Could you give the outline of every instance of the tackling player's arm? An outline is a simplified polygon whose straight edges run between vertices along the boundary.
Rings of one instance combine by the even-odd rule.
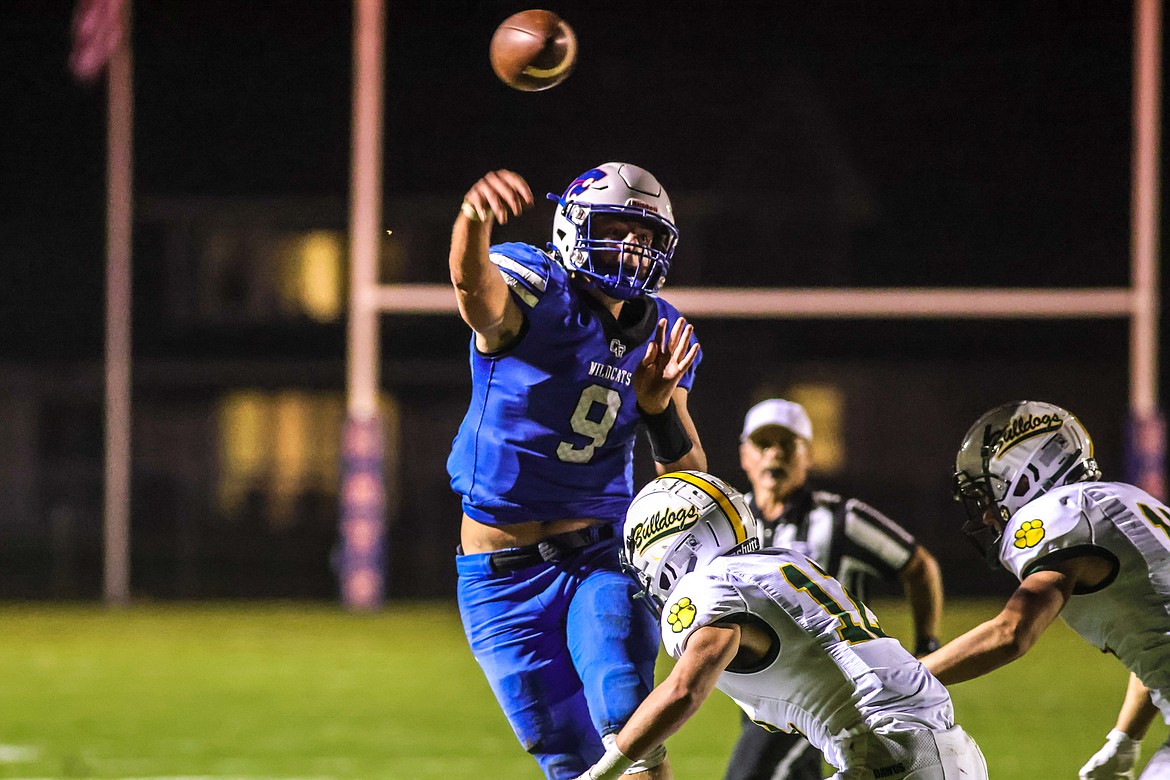
[[[916,639],[915,656],[922,656],[939,648],[937,637],[943,603],[943,587],[940,569],[936,559],[919,543],[899,574],[906,597],[911,607]]]
[[[672,396],[680,423],[687,434],[692,445],[690,450],[676,461],[664,464],[656,461],[655,466],[659,475],[673,471],[682,470],[692,470],[707,471],[707,459],[695,425],[689,413],[687,402],[689,394],[685,388],[675,388]]]
[[[1159,710],[1152,700],[1149,688],[1135,675],[1131,672],[1127,687],[1126,695],[1115,726],[1116,730],[1122,732],[1133,739],[1140,740],[1144,737]]]
[[[698,628],[688,637],[685,649],[670,674],[650,693],[616,736],[616,750],[611,747],[603,758],[577,780],[617,780],[631,761],[639,759],[654,750],[679,729],[699,708],[714,688],[720,675],[735,658],[740,649],[741,629],[740,625],[719,623]]]
[[[492,353],[507,346],[519,335],[523,322],[523,314],[510,295],[508,286],[489,257],[491,229],[495,219],[505,224],[510,217],[520,215],[533,204],[532,193],[524,179],[510,170],[499,170],[487,174],[473,185],[465,196],[453,228],[449,262],[451,280],[456,292],[460,315],[476,334],[476,346],[481,352]]]
[[[1110,574],[1110,564],[1095,556],[1083,556],[1060,562],[1049,569],[1041,570],[1027,576],[1010,598],[1000,614],[964,634],[922,659],[923,664],[944,684],[951,684],[979,677],[1024,655],[1056,618],[1078,586],[1090,587],[1099,583]]]

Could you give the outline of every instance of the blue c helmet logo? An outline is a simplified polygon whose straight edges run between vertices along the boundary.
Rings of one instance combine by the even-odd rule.
[[[598,168],[594,168],[584,173],[572,182],[567,189],[562,197],[562,200],[567,200],[572,197],[579,195],[607,176],[606,172]]]

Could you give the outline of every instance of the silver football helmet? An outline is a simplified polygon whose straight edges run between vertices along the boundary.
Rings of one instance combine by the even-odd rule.
[[[1077,418],[1065,409],[1049,403],[1032,401],[1018,401],[999,406],[986,413],[969,429],[957,454],[954,478],[954,497],[964,505],[968,517],[963,529],[993,566],[998,566],[998,555],[1004,524],[1024,505],[1055,487],[1081,481],[1100,479],[1101,474],[1093,454],[1093,443],[1087,431]]]
[[[627,512],[624,527],[624,543],[621,553],[623,568],[636,579],[653,611],[660,613],[672,590],[683,575],[721,555],[749,552],[760,549],[755,520],[741,494],[718,478],[700,471],[676,471],[659,476],[644,487],[635,497]]]
[[[621,299],[635,298],[644,293],[655,293],[665,281],[678,239],[671,202],[662,186],[648,171],[629,163],[609,162],[583,173],[573,181],[561,196],[549,195],[558,205],[553,222],[553,239],[550,246],[559,262],[570,271],[581,274],[609,296]],[[650,229],[654,235],[647,246],[601,235],[595,229],[593,218],[599,215],[619,215]],[[636,262],[622,262],[628,258],[637,258]]]

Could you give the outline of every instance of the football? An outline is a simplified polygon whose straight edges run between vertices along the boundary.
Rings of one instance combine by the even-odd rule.
[[[490,45],[490,61],[494,72],[507,85],[517,90],[530,92],[548,89],[564,81],[571,73],[576,61],[577,46],[576,37],[570,26],[555,13],[545,10],[531,9],[514,14],[503,21],[493,35]]]

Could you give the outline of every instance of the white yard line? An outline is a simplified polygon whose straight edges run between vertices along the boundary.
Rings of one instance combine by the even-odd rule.
[[[38,746],[31,745],[0,744],[0,764],[22,763],[36,761],[40,755],[40,750]]]
[[[169,776],[126,776],[123,780],[336,780],[329,776],[257,776],[229,774],[193,776],[189,775]],[[41,749],[37,745],[0,744],[0,765],[32,762],[40,759]],[[53,777],[17,777],[10,780],[58,780]]]

